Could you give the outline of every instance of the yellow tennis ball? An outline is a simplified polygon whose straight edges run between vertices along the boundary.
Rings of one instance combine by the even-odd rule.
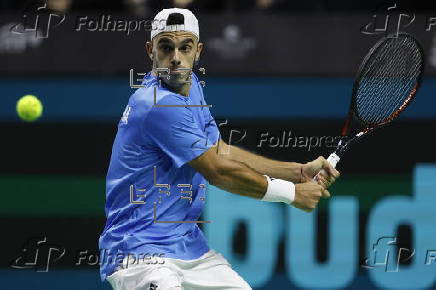
[[[37,120],[42,114],[43,110],[43,106],[39,99],[36,97],[32,95],[26,95],[24,96],[18,100],[16,108],[18,114],[21,119],[25,121],[30,122]]]

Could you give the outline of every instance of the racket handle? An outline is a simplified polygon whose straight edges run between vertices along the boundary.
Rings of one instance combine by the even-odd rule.
[[[327,158],[327,160],[334,169],[339,161],[340,161],[340,157],[334,152]]]
[[[327,160],[332,167],[335,168],[337,164],[340,160],[340,158],[337,154],[333,152],[327,159]],[[317,181],[318,175],[322,174],[320,173],[324,174],[326,173],[324,169],[321,169],[319,173],[313,178],[313,181]]]

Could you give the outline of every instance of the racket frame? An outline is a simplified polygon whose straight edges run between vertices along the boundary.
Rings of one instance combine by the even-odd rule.
[[[361,64],[360,65],[353,83],[352,93],[352,97],[347,118],[341,132],[342,137],[338,143],[336,150],[328,157],[336,159],[341,157],[348,148],[350,144],[355,142],[362,137],[367,135],[375,129],[383,126],[389,123],[399,115],[411,103],[422,83],[422,78],[425,62],[423,49],[420,43],[410,34],[403,32],[399,32],[390,34],[380,39],[369,51],[365,56]],[[373,55],[388,38],[397,38],[400,36],[406,36],[412,39],[416,44],[421,56],[421,72],[417,78],[417,82],[402,105],[389,116],[379,123],[368,123],[363,121],[355,112],[357,91],[359,87],[359,82],[361,78],[362,72],[366,67],[368,61]],[[352,137],[348,136],[351,130],[351,125],[356,122],[356,121],[366,129],[360,131]],[[332,155],[338,156],[336,158]]]

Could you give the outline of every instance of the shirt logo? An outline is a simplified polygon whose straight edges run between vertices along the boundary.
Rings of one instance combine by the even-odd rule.
[[[125,124],[128,124],[128,121],[129,115],[131,111],[131,106],[127,106],[125,110],[121,119],[121,122]]]

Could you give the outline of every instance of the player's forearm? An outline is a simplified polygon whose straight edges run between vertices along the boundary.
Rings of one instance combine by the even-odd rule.
[[[266,191],[267,191],[268,183],[266,178],[243,163],[228,159],[222,159],[222,169],[217,172],[208,180],[211,184],[229,192],[258,199],[262,199]]]
[[[298,183],[301,182],[301,168],[302,164],[293,162],[283,162],[269,159],[255,154],[245,150],[232,145],[225,144],[220,152],[221,156],[243,163],[252,168],[259,173],[267,175],[272,177],[290,181],[294,183]]]

